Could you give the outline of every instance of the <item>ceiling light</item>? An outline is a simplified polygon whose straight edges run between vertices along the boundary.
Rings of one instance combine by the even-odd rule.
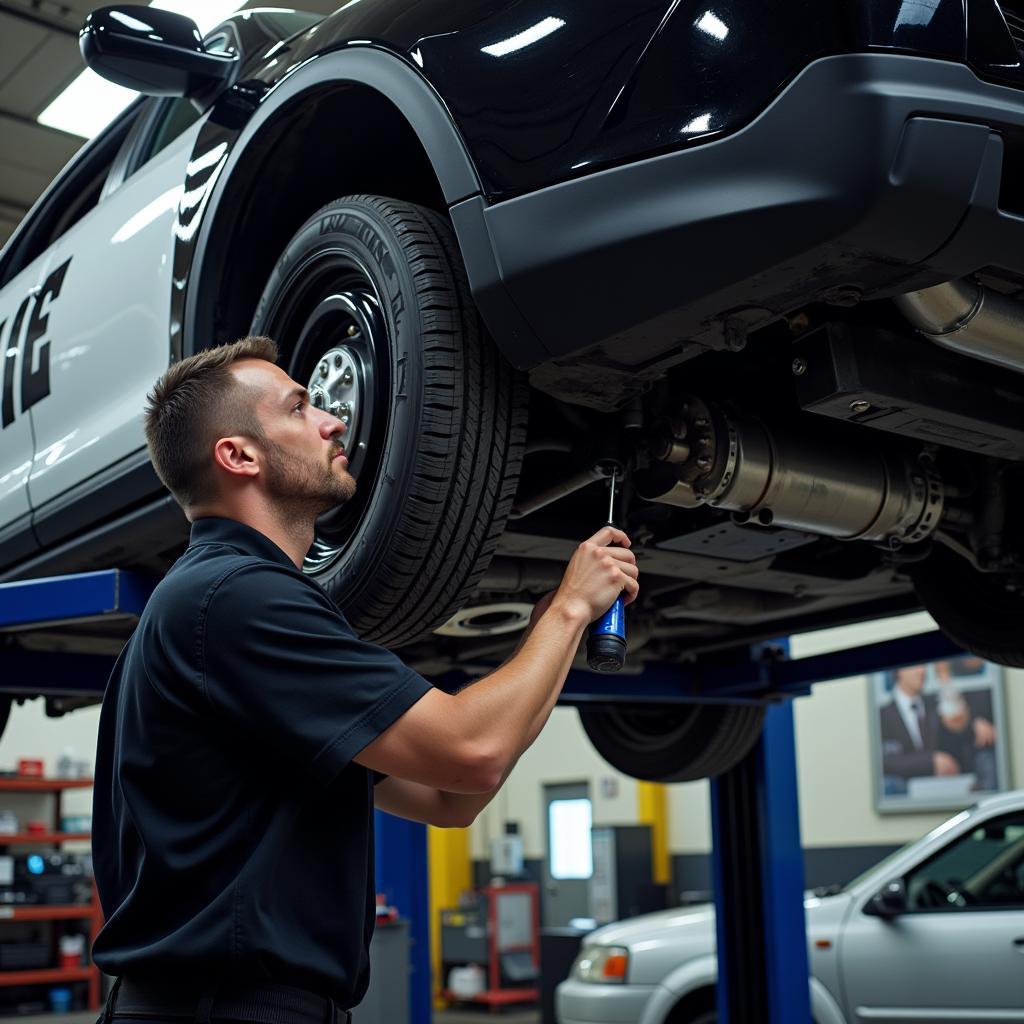
[[[107,81],[90,69],[86,69],[40,113],[37,119],[39,123],[89,139],[99,133],[137,97],[138,93]],[[244,4],[245,0],[153,0],[152,7],[181,14],[195,21],[201,34],[206,34]]]

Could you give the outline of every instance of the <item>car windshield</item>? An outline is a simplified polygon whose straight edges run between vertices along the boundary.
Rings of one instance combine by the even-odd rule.
[[[841,891],[848,892],[855,888],[876,872],[880,872],[890,864],[903,855],[909,848],[937,837],[944,834],[967,818],[974,809],[974,806],[955,815],[938,826],[922,837],[907,843],[893,851],[881,860],[858,875],[844,886]]]

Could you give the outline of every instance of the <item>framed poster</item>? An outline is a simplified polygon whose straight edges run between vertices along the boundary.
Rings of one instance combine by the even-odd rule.
[[[970,655],[876,673],[869,678],[873,748],[872,754],[876,810],[883,812],[954,810],[971,804],[978,796],[1002,791],[1009,786],[1002,694],[1002,667]]]

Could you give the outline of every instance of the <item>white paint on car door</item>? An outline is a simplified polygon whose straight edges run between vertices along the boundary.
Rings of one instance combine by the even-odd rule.
[[[30,409],[35,449],[28,487],[34,509],[144,447],[143,414],[146,394],[170,360],[169,329],[175,219],[197,128],[197,124],[181,135],[63,235],[40,260],[42,281],[69,260],[58,301],[44,312],[50,364],[49,394]]]
[[[24,412],[21,396],[22,361],[21,342],[33,307],[35,286],[38,278],[38,268],[29,267],[13,278],[0,292],[0,350],[2,357],[0,364],[0,528],[7,527],[28,514],[30,507],[27,484],[32,463],[33,442],[29,418]]]

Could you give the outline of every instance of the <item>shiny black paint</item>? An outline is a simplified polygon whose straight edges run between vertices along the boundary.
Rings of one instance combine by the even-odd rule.
[[[301,81],[325,54],[341,50],[390,51],[434,89],[437,104],[454,122],[489,203],[659,153],[709,142],[747,125],[798,72],[818,57],[837,53],[879,50],[965,61],[967,34],[965,0],[617,0],[374,0],[349,0],[334,15],[269,51],[253,38],[242,39],[242,80],[219,100],[200,134],[185,189],[194,200],[177,229],[173,328],[174,353],[180,353],[185,293],[209,196],[246,123],[287,75]],[[1000,32],[1001,17],[982,19],[977,11],[991,15],[996,0],[972,0],[975,52],[1005,53],[1006,32],[987,48],[977,42]],[[258,18],[237,15],[229,21],[235,32],[251,33]],[[530,26],[538,27],[530,44],[516,46]]]
[[[435,0],[409,5],[403,0],[361,0],[329,17],[308,38],[296,42],[295,61],[356,40],[387,47],[412,59],[437,91],[461,131],[489,196],[500,199],[594,170],[736,130],[755,116],[804,65],[825,54],[887,49],[963,61],[966,41],[964,0],[758,0],[636,0],[616,3],[582,0]]]
[[[721,136],[745,125],[807,64],[825,54],[885,50],[965,61],[968,0],[760,0],[755,5],[746,0],[427,0],[411,5],[405,0],[359,0],[348,4],[265,61],[253,61],[254,49],[246,45],[243,75],[271,85],[305,61],[337,48],[369,45],[388,49],[418,67],[458,126],[489,199],[501,199],[614,165]],[[993,0],[969,0],[979,69],[1022,78],[1019,67],[999,62],[1014,52]]]
[[[197,28],[188,18],[166,11],[138,5],[100,7],[88,15],[80,34],[80,48],[86,63],[117,84],[152,95],[191,96],[226,87],[237,73],[237,55],[207,52]]]

